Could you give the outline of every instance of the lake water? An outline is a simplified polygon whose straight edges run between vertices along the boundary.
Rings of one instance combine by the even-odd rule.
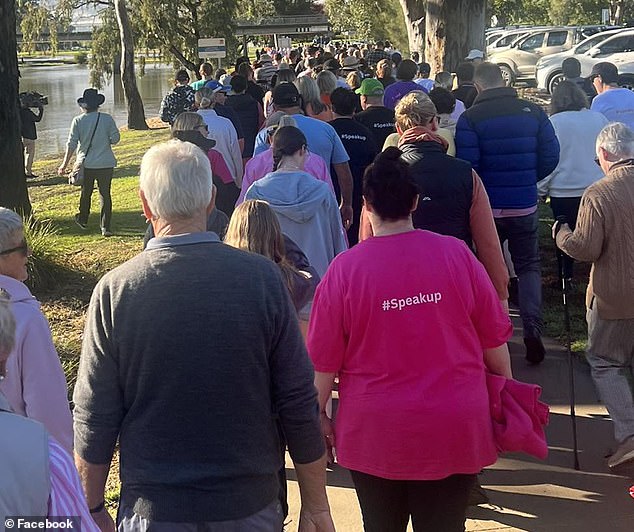
[[[90,87],[88,66],[76,65],[56,65],[54,66],[20,66],[20,91],[34,90],[48,96],[49,105],[45,106],[43,119],[37,126],[38,141],[36,147],[36,160],[45,156],[59,154],[64,151],[72,118],[81,112],[77,104],[77,98],[81,97],[85,89]],[[171,90],[174,71],[170,66],[150,64],[146,66],[145,75],[140,77],[139,67],[136,68],[138,88],[144,103],[146,118],[158,116],[160,103],[164,95]],[[119,127],[127,125],[127,109],[120,77],[112,77],[107,84],[99,92],[105,95],[105,102],[100,109],[112,115]]]

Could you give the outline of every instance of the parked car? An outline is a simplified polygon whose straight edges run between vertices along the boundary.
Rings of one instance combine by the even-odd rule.
[[[619,29],[599,33],[585,40],[570,50],[560,53],[550,55],[542,58],[537,62],[535,75],[538,88],[552,93],[556,86],[563,80],[562,63],[567,57],[575,57],[581,63],[581,75],[586,78],[590,73],[594,64],[603,61],[608,61],[614,63],[622,75],[622,83],[632,86],[634,77],[634,29]]]
[[[486,54],[489,58],[492,54],[509,49],[514,42],[534,31],[539,28],[521,28],[519,29],[506,31],[496,36],[486,47]]]
[[[535,66],[540,58],[571,49],[574,45],[605,28],[604,26],[583,26],[581,27],[555,27],[533,30],[523,37],[514,41],[509,49],[491,54],[488,60],[499,65],[506,82],[510,86],[516,81],[526,81],[533,82],[535,78]]]

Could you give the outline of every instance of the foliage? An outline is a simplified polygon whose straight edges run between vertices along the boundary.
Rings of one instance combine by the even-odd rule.
[[[489,0],[489,13],[498,17],[498,26],[503,26],[515,24],[555,24],[560,25],[597,24],[601,23],[601,10],[610,7],[615,10],[620,4],[622,17],[619,23],[625,23],[634,19],[634,9],[631,2],[626,2],[622,0]]]
[[[195,0],[132,0],[130,4],[131,10],[139,19],[141,30],[145,37],[154,40],[159,48],[166,54],[171,54],[185,66],[191,69],[198,64],[197,43],[199,38],[214,37],[225,37],[229,59],[235,49],[236,40],[234,36],[236,17],[237,0],[226,0],[222,2],[205,2],[201,3]]]
[[[57,19],[54,12],[47,7],[35,1],[30,1],[24,3],[18,11],[20,14],[20,27],[23,37],[22,51],[30,54],[35,51],[35,43],[39,38],[43,31],[47,29],[50,35],[51,47],[54,54],[57,50],[58,41],[57,36]]]
[[[325,6],[331,25],[335,31],[344,33],[351,32],[351,36],[356,40],[369,41],[379,39],[388,40],[401,50],[408,50],[407,35],[404,17],[398,0],[326,0]]]
[[[24,221],[24,229],[25,237],[32,251],[28,266],[29,277],[27,283],[32,289],[38,291],[50,289],[55,283],[60,272],[61,268],[60,264],[63,259],[63,253],[52,244],[58,231],[50,220],[37,221],[31,216]]]
[[[112,76],[113,64],[120,55],[120,46],[119,31],[113,6],[102,10],[102,26],[94,29],[92,43],[92,53],[90,63],[90,76],[91,86],[98,88],[102,88],[104,82]]]

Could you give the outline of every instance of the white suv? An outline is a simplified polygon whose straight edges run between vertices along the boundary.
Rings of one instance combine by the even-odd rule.
[[[536,63],[536,78],[538,88],[551,93],[559,82],[563,80],[562,63],[566,58],[571,57],[578,59],[581,65],[581,76],[588,77],[594,64],[605,61],[615,64],[622,75],[620,82],[630,86],[634,81],[634,29],[623,29],[603,32],[592,36],[570,50],[560,53],[553,54],[542,58]]]

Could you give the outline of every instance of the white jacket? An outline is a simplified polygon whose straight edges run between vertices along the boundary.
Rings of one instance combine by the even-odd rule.
[[[598,134],[609,121],[603,114],[586,109],[578,111],[566,111],[549,117],[554,129],[560,145],[560,156],[558,165],[550,175],[538,182],[538,191],[541,196],[547,196],[563,198],[568,197],[581,197],[586,188],[604,176],[601,169],[594,161],[596,156],[595,145]]]

